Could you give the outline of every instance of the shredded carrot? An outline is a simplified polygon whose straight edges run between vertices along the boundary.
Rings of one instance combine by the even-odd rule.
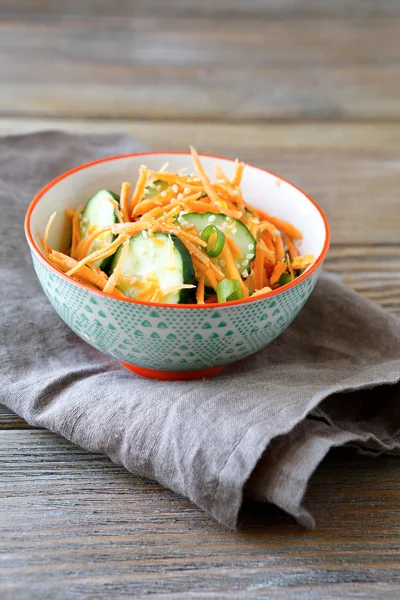
[[[128,182],[124,182],[121,187],[120,200],[120,204],[122,216],[124,222],[130,222],[129,213],[129,199],[131,186]]]
[[[139,169],[139,177],[135,186],[129,208],[129,212],[131,215],[136,205],[142,198],[147,182],[149,174],[149,169],[143,166]]]
[[[226,265],[230,278],[238,280],[240,284],[244,298],[246,298],[249,296],[247,288],[244,283],[237,267],[234,260],[230,249],[227,244],[225,244],[221,253],[221,255],[225,261]]]
[[[220,203],[220,198],[214,189],[212,185],[210,180],[206,174],[202,166],[198,155],[195,149],[191,145],[190,148],[194,164],[199,177],[203,185],[205,191],[209,197],[212,202],[216,204]]]
[[[234,178],[232,182],[232,186],[234,187],[238,187],[240,185],[245,165],[237,160],[235,162],[235,173]]]
[[[123,221],[123,217],[120,208],[119,204],[115,199],[110,196],[103,196],[105,197],[101,200],[104,201],[109,202],[113,206],[119,222],[122,223]],[[98,203],[101,204],[101,203],[102,202]]]
[[[112,196],[103,198],[114,206],[118,222],[103,227],[96,223],[89,227],[89,222],[82,218],[83,206],[65,211],[66,217],[71,220],[72,228],[71,247],[68,255],[54,251],[49,244],[50,231],[55,214],[51,215],[41,242],[45,253],[54,265],[73,279],[92,288],[99,289],[116,298],[127,298],[116,286],[131,286],[137,299],[160,303],[168,294],[194,286],[190,284],[178,284],[162,289],[156,276],[149,272],[145,278],[125,277],[123,269],[129,250],[130,237],[142,232],[143,237],[153,238],[155,246],[164,247],[165,241],[159,233],[169,236],[170,243],[167,252],[166,272],[176,271],[174,239],[178,238],[190,254],[196,278],[196,300],[199,305],[217,301],[215,294],[206,300],[205,291],[208,287],[216,290],[218,283],[228,277],[239,281],[243,297],[258,296],[278,287],[281,276],[286,272],[294,279],[316,259],[310,254],[300,256],[294,240],[302,240],[302,234],[294,225],[246,204],[241,187],[245,165],[237,159],[234,164],[233,174],[228,177],[219,163],[214,166],[215,180],[209,177],[196,150],[190,147],[195,173],[184,175],[186,168],[169,173],[167,163],[158,171],[152,171],[145,166],[140,167],[138,178],[132,192],[129,182],[122,182],[119,204]],[[200,225],[194,220],[184,218],[184,214],[191,213],[210,213],[227,217],[222,229],[225,235],[225,244],[218,258],[208,256],[207,250],[212,244],[212,237],[208,244],[201,239]],[[250,237],[247,251],[243,252],[242,243],[239,248],[236,235],[238,223],[234,220],[241,221],[255,239],[256,253],[251,265],[254,247]],[[110,277],[96,265],[119,250],[120,256]],[[153,184],[153,198],[143,199],[147,187],[158,180],[165,182],[165,190],[158,191]],[[104,246],[93,252],[102,235],[101,241]]]
[[[105,293],[110,292],[118,285],[120,277],[121,277],[124,264],[128,253],[130,240],[126,239],[122,246],[122,250],[120,256],[116,265],[114,269],[103,290]]]
[[[293,259],[300,255],[296,247],[293,242],[292,237],[287,234],[284,235],[284,240],[289,252],[292,259]]]
[[[82,204],[76,210],[73,217],[72,222],[72,234],[71,247],[70,254],[72,258],[76,258],[77,254],[77,250],[80,240],[80,217],[84,207]]]
[[[270,278],[270,285],[274,285],[279,282],[279,280],[282,274],[287,270],[287,266],[286,263],[285,263],[279,262],[281,263],[277,263]]]
[[[273,239],[271,233],[268,231],[264,231],[261,236],[262,239],[266,245],[269,250],[274,253],[275,251],[275,247],[273,243]]]
[[[71,275],[78,271],[80,267],[89,263],[98,261],[113,255],[118,248],[125,240],[127,236],[120,234],[114,242],[104,249],[99,250],[94,252],[80,260],[71,270],[66,273],[67,275]]]
[[[198,304],[204,304],[204,275],[201,275],[199,278],[196,295],[196,300]]]
[[[43,244],[42,244],[46,253],[48,253],[51,249],[48,243],[48,240],[52,224],[57,213],[55,212],[53,213],[52,213],[48,221],[45,231],[44,239],[43,240]]]
[[[225,235],[226,243],[227,243],[234,258],[242,257],[242,253],[241,251],[236,244],[231,236],[227,235]]]
[[[254,285],[256,290],[263,288],[263,281],[264,259],[264,255],[261,249],[257,247],[255,260],[253,264],[254,274]]]
[[[285,255],[284,248],[281,236],[280,233],[273,238],[273,240],[275,244],[277,261],[282,261]]]
[[[86,266],[79,267],[76,272],[80,278],[85,280],[102,290],[103,290],[108,278],[104,272],[100,274]],[[78,264],[76,260],[62,253],[52,250],[49,256],[49,260],[58,268],[63,272],[68,274],[68,272]]]
[[[96,238],[100,235],[108,231],[111,231],[111,226],[106,226],[96,230],[83,240],[81,242],[77,250],[78,256],[78,260],[83,259],[87,254],[91,246]]]
[[[262,219],[264,219],[273,225],[279,230],[283,233],[286,233],[292,237],[298,239],[302,239],[303,237],[300,231],[294,226],[288,222],[280,219],[276,217],[270,216],[270,215],[259,210],[259,214]]]

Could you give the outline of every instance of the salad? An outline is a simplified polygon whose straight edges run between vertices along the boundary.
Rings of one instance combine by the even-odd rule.
[[[203,304],[232,301],[264,294],[289,283],[314,262],[314,255],[300,255],[296,244],[303,238],[301,232],[290,223],[267,214],[246,204],[241,191],[241,178],[246,165],[236,160],[233,179],[229,179],[219,165],[215,165],[215,179],[211,180],[206,174],[196,151],[191,147],[194,169],[192,174],[169,172],[166,165],[157,172],[142,166],[133,190],[128,182],[122,183],[120,195],[105,189],[100,190],[83,205],[66,211],[72,223],[71,246],[67,254],[56,251],[49,244],[49,232],[56,213],[51,215],[41,244],[50,262],[72,279],[116,297],[173,304],[190,303]]]

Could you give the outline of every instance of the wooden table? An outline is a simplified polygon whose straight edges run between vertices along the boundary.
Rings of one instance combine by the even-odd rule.
[[[200,151],[236,157],[271,169],[304,187],[324,208],[332,224],[333,244],[326,266],[361,294],[400,314],[400,2],[396,0],[201,0],[144,0],[107,2],[103,0],[0,0],[0,133],[14,133],[59,127],[77,131],[126,131],[152,149],[183,150],[192,142]],[[247,504],[243,530],[234,533],[217,524],[189,502],[151,482],[133,476],[104,457],[87,453],[47,431],[34,429],[4,408],[0,413],[0,547],[0,596],[7,599],[158,598],[274,598],[278,599],[399,598],[400,569],[400,467],[397,457],[362,458],[347,450],[336,451],[326,459],[311,482],[306,503],[316,517],[318,526],[313,532],[303,531],[276,508]]]

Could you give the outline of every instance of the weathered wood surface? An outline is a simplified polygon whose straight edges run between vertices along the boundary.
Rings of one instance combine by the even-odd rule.
[[[64,128],[76,131],[124,131],[152,149],[185,150],[190,142],[203,152],[240,158],[279,173],[307,190],[327,211],[334,239],[325,267],[354,289],[400,315],[400,102],[400,2],[396,0],[199,0],[69,0],[0,0],[0,133],[18,133],[46,128]],[[159,597],[170,600],[189,598],[273,598],[278,600],[397,599],[400,582],[400,467],[396,457],[362,458],[349,451],[335,452],[317,469],[305,501],[317,519],[317,531],[304,532],[276,508],[247,504],[242,532],[233,533],[218,525],[188,501],[154,483],[135,477],[101,456],[90,454],[44,430],[34,429],[0,405],[0,597],[9,600],[79,600],[83,598]]]
[[[187,501],[151,482],[133,476],[101,456],[90,454],[47,432],[7,431],[0,436],[0,463],[6,467],[2,482],[2,501],[0,507],[1,589],[11,598],[65,599],[156,596],[164,598],[254,598],[267,597],[293,599],[350,598],[394,598],[400,582],[399,544],[400,523],[399,461],[392,457],[365,460],[349,451],[334,453],[317,472],[310,486],[307,505],[317,517],[318,527],[315,531],[302,531],[277,509],[248,504],[244,511],[242,532],[234,533],[215,523]]]
[[[148,11],[149,16],[124,17],[115,12],[107,18],[83,18],[67,15],[49,22],[13,17],[0,10],[0,115],[100,117],[105,118],[248,120],[255,121],[275,118],[340,119],[398,119],[400,115],[400,15],[363,19],[358,17],[277,19],[227,16],[218,18],[190,16],[183,11],[173,16],[162,16],[156,11]]]

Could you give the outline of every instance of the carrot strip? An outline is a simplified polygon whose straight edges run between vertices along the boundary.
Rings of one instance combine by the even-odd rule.
[[[273,238],[273,240],[275,244],[276,252],[276,258],[278,262],[282,261],[285,255],[284,248],[281,236],[280,233]]]
[[[72,222],[72,235],[70,255],[72,258],[76,258],[78,245],[80,241],[80,216],[83,210],[84,205],[80,205],[76,210],[73,217]]]
[[[48,254],[51,249],[48,243],[48,240],[52,224],[57,213],[55,212],[51,214],[51,215],[46,226],[45,233],[42,245],[43,245],[45,252]]]
[[[122,250],[120,256],[116,265],[103,290],[106,293],[111,292],[118,285],[121,275],[123,274],[122,271],[129,249],[129,245],[130,241],[128,237],[122,245]]]
[[[77,275],[81,278],[86,280],[102,290],[107,282],[108,278],[105,273],[101,272],[99,273],[86,266],[83,266],[77,269]],[[57,267],[66,274],[78,264],[76,260],[62,253],[52,250],[49,256],[49,260]]]
[[[203,185],[205,191],[209,197],[211,201],[218,205],[220,203],[220,199],[213,187],[201,164],[199,157],[195,149],[191,145],[190,148],[192,157],[196,171]]]
[[[196,300],[198,304],[204,304],[204,275],[201,275],[199,279],[199,280],[196,293]]]
[[[101,250],[96,251],[87,256],[81,260],[71,269],[65,274],[71,275],[78,271],[80,267],[85,265],[88,263],[95,262],[111,256],[125,240],[127,236],[122,234],[117,237],[117,239],[106,248]]]
[[[129,208],[129,212],[131,215],[136,205],[142,198],[147,182],[149,174],[149,169],[143,166],[139,169],[139,177],[136,183],[132,196]]]
[[[65,211],[65,215],[72,220],[74,216],[75,212],[72,208],[67,208]]]
[[[227,243],[234,258],[242,257],[242,253],[234,241],[231,237],[225,234],[225,238],[226,242]]]
[[[233,187],[237,187],[240,185],[243,173],[245,166],[245,164],[240,162],[237,160],[235,162],[235,174],[233,179],[232,184]]]
[[[107,231],[111,231],[111,226],[106,226],[95,231],[81,242],[78,249],[77,248],[78,260],[83,259],[89,251],[90,247],[96,238],[103,233]]]
[[[264,242],[269,250],[274,253],[275,253],[275,247],[273,243],[273,239],[271,233],[268,231],[264,231],[263,233],[262,231],[261,237]]]
[[[303,237],[300,231],[294,226],[290,223],[286,221],[280,219],[276,217],[270,216],[269,214],[259,211],[260,216],[263,220],[267,221],[273,225],[279,230],[284,233],[286,233],[290,236],[297,239],[302,239]]]
[[[277,263],[270,278],[270,283],[271,285],[275,285],[279,280],[282,274],[287,270],[287,266],[286,263],[285,263],[279,262],[281,263]]]
[[[293,259],[300,255],[296,247],[293,242],[292,238],[287,234],[284,235],[284,240],[289,252],[292,259]]]
[[[227,269],[230,277],[239,281],[242,291],[244,298],[247,298],[249,295],[247,288],[244,284],[240,274],[236,265],[229,247],[225,244],[221,253],[222,256],[226,263]]]
[[[121,223],[123,222],[123,217],[120,208],[119,203],[113,198],[111,196],[107,197],[106,196],[100,201],[99,205],[101,205],[102,201],[106,201],[112,204],[116,213],[118,221]]]
[[[261,249],[257,247],[255,259],[253,263],[254,275],[254,283],[255,289],[261,289],[263,286],[264,259],[264,255]]]
[[[130,222],[129,213],[129,198],[131,186],[128,182],[123,182],[121,187],[120,200],[120,204],[122,216],[124,222]]]

